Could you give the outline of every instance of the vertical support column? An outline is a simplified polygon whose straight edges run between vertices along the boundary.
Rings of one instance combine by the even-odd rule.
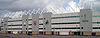
[[[8,17],[5,17],[3,20],[3,26],[4,28],[3,27],[4,32],[8,32]]]
[[[92,32],[92,11],[89,9],[83,9],[81,10],[80,11],[80,29],[81,27],[80,31],[85,32]]]
[[[28,16],[30,15],[23,15],[22,18],[22,29],[23,33],[27,34],[25,33],[27,33],[29,28],[27,27],[29,26],[28,21]]]
[[[2,18],[1,21],[1,26],[5,26],[2,24],[4,23]],[[2,28],[1,31],[4,31],[4,28]]]
[[[39,34],[39,14],[32,14],[32,34],[37,34],[35,35]]]
[[[45,31],[47,35],[51,35],[52,28],[51,27],[51,17],[52,13],[50,12],[46,13],[44,13],[43,16],[43,28],[45,28],[44,33]]]

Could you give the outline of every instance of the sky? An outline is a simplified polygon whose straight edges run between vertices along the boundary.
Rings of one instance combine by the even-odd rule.
[[[80,12],[79,11],[81,10],[79,9],[84,9],[89,8],[93,10],[94,11],[100,11],[100,0],[0,0],[0,19],[4,17],[13,17],[11,18],[19,17],[25,14],[30,14],[31,15],[33,13],[38,13],[51,12],[54,14],[68,13]]]

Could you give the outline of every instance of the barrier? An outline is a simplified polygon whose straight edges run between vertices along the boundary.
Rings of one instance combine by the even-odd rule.
[[[40,33],[38,32],[32,32],[33,35],[38,35]]]

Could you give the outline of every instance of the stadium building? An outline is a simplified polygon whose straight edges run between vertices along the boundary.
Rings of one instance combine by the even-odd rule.
[[[40,15],[39,14],[27,15],[23,15],[22,17],[16,18],[12,18],[6,17],[2,20],[1,25],[2,25],[1,30],[2,31],[10,33],[25,33],[40,34],[55,35],[100,35],[100,13],[98,12],[94,12],[89,9],[84,9],[80,10],[80,12],[74,13],[70,13],[56,14],[48,13],[44,13]]]

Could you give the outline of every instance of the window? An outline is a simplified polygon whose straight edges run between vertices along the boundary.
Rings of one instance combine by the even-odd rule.
[[[8,30],[22,30],[22,28],[8,28]]]

